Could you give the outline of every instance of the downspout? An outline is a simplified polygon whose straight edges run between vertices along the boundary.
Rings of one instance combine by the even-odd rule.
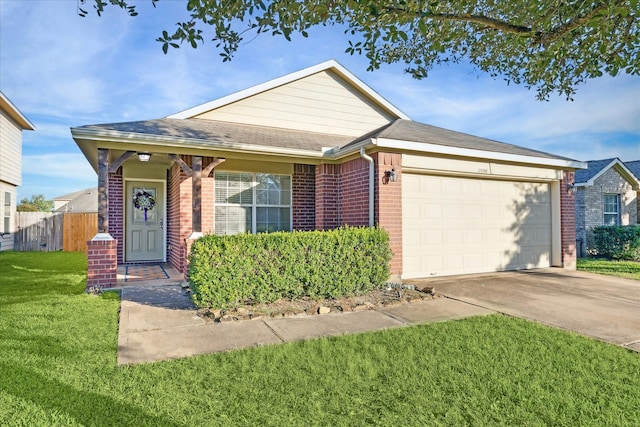
[[[367,155],[363,146],[362,148],[361,146],[360,153],[361,158],[365,159],[369,164],[369,227],[374,227],[374,186],[375,182],[374,175],[374,162],[373,158]]]

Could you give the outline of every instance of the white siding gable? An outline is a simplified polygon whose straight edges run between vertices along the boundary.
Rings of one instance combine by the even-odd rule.
[[[314,132],[351,136],[360,136],[387,124],[397,118],[382,108],[373,100],[330,70],[325,70],[219,107],[195,116],[195,118],[291,129]]]
[[[22,143],[22,129],[2,110],[0,110],[0,180],[17,186],[21,184],[21,165]]]

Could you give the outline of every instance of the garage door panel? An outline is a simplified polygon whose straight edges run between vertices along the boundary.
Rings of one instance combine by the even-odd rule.
[[[551,211],[549,184],[485,180],[454,177],[437,177],[404,173],[403,181],[403,276],[408,277],[473,273],[549,266],[551,255]],[[415,214],[417,208],[420,215]]]

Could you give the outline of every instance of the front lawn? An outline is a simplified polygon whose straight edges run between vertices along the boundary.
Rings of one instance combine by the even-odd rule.
[[[640,262],[630,261],[624,261],[610,260],[595,258],[578,258],[577,263],[577,269],[580,270],[600,274],[611,275],[631,279],[640,280]]]
[[[17,426],[115,425],[120,426],[275,425],[582,425],[636,425],[640,401],[640,354],[523,320],[497,315],[335,338],[323,339],[126,367],[116,367],[118,303],[112,292],[99,297],[83,294],[86,265],[83,254],[55,253],[0,253],[0,425]]]

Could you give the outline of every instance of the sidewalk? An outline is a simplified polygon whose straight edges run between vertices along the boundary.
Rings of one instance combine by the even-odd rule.
[[[118,342],[118,364],[132,364],[185,357],[206,353],[220,352],[251,347],[385,329],[494,313],[490,310],[444,297],[426,301],[367,311],[284,318],[263,318],[225,323],[214,323],[198,317],[189,295],[179,284],[156,286],[141,286],[122,289]]]

